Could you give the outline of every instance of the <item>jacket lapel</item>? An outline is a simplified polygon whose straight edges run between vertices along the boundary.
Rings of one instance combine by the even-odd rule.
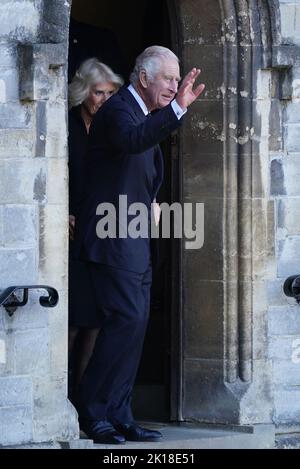
[[[138,123],[144,122],[146,119],[146,117],[140,106],[132,94],[127,88],[126,86],[123,86],[119,91],[118,93],[121,99],[127,103],[131,110],[133,115],[134,115],[137,122]]]

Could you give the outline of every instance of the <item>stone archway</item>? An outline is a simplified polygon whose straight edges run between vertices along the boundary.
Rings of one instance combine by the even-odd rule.
[[[181,262],[182,298],[180,349],[181,358],[177,376],[180,392],[178,402],[178,419],[237,424],[270,422],[272,413],[271,368],[266,356],[266,304],[259,298],[265,296],[264,274],[274,254],[269,245],[268,226],[274,222],[266,188],[263,159],[267,157],[268,146],[267,129],[270,115],[262,115],[258,98],[261,92],[262,71],[284,65],[278,63],[278,19],[276,15],[276,2],[247,1],[243,0],[177,1],[174,13],[177,21],[177,45],[185,70],[195,65],[202,67],[202,79],[207,85],[204,96],[188,115],[180,137],[182,202],[205,202],[205,246],[199,251],[186,251],[182,248]]]
[[[205,95],[188,115],[179,140],[180,155],[177,180],[182,202],[205,202],[205,245],[199,252],[180,249],[180,258],[176,265],[176,273],[182,294],[178,319],[178,326],[174,328],[174,346],[178,352],[172,378],[174,393],[172,401],[172,419],[238,424],[269,422],[271,418],[272,400],[270,385],[270,365],[264,354],[265,326],[259,315],[264,312],[264,304],[253,304],[254,293],[264,292],[263,278],[265,266],[273,254],[268,249],[265,233],[269,215],[262,160],[261,115],[257,101],[260,70],[286,66],[278,61],[276,31],[276,2],[233,0],[169,1],[170,14],[173,19],[173,39],[175,52],[181,57],[184,71],[198,63],[203,70],[202,77],[207,86]],[[51,13],[48,9],[44,17],[49,42],[59,42],[64,49],[67,43],[67,17],[59,15],[59,11]],[[262,230],[258,237],[253,236],[258,229]],[[260,214],[260,228],[255,222]]]

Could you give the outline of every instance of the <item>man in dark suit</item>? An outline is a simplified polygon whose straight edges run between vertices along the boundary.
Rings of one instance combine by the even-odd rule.
[[[104,104],[96,115],[91,126],[85,178],[86,189],[77,223],[75,240],[78,256],[88,261],[91,281],[96,297],[102,324],[93,354],[80,386],[77,406],[81,427],[89,437],[100,443],[123,443],[127,440],[134,441],[157,441],[162,437],[160,433],[142,428],[134,422],[130,406],[132,390],[141,355],[149,311],[151,279],[151,255],[149,229],[151,217],[151,207],[163,179],[163,162],[159,143],[180,125],[183,115],[205,88],[202,84],[193,89],[200,70],[193,68],[177,90],[180,79],[178,59],[170,50],[157,45],[146,49],[137,59],[129,88],[124,87]],[[146,234],[137,237],[129,230],[134,218],[131,212],[124,217],[124,196],[127,206],[138,202],[145,207],[140,219],[140,224],[146,227]],[[107,223],[116,221],[116,227],[112,227],[109,236],[103,236],[103,222],[110,207],[116,208]]]

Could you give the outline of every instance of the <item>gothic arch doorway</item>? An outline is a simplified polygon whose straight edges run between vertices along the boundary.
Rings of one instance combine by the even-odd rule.
[[[267,195],[262,172],[261,118],[256,101],[258,93],[258,76],[261,71],[276,66],[275,47],[276,43],[276,1],[247,0],[177,0],[128,2],[86,1],[73,0],[73,13],[77,20],[88,22],[97,17],[104,22],[95,25],[112,29],[122,45],[124,74],[130,68],[137,53],[150,43],[158,41],[173,49],[180,58],[184,74],[195,65],[202,69],[202,81],[206,83],[205,93],[186,116],[183,128],[167,146],[168,192],[171,201],[205,203],[205,238],[203,248],[197,251],[185,249],[185,244],[172,242],[169,247],[168,284],[166,291],[170,292],[168,299],[167,328],[155,331],[164,340],[168,337],[162,361],[168,363],[164,377],[163,394],[151,395],[151,383],[143,383],[143,370],[139,376],[142,392],[137,392],[136,403],[138,412],[151,407],[138,397],[151,396],[150,402],[164,402],[162,407],[154,409],[155,418],[238,424],[270,420],[270,375],[267,363],[260,348],[260,331],[256,323],[261,307],[253,304],[254,291],[260,291],[261,271],[253,272],[253,261],[267,247],[253,244],[253,225],[255,217],[259,216],[263,230],[268,222]],[[248,403],[255,402],[256,412],[249,411]],[[149,366],[153,366],[153,356],[151,351]],[[265,262],[265,258],[259,257],[259,266]],[[92,7],[99,13],[92,15]],[[157,351],[158,341],[153,335]]]

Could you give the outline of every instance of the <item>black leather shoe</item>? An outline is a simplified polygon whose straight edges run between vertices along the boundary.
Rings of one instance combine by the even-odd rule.
[[[124,444],[126,440],[124,436],[116,431],[116,429],[107,421],[100,421],[80,420],[80,427],[88,437],[94,441],[94,443],[109,444]]]
[[[146,442],[150,442],[159,441],[162,439],[162,435],[160,432],[143,428],[134,423],[127,424],[116,424],[115,427],[118,432],[124,436],[127,441]]]

